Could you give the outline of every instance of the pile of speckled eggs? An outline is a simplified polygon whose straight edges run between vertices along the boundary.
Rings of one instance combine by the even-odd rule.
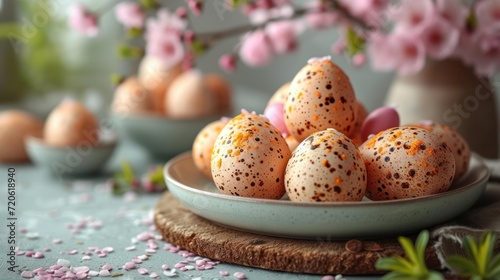
[[[231,108],[232,90],[230,84],[222,75],[215,73],[203,73],[196,69],[184,70],[181,63],[168,68],[154,57],[147,56],[142,59],[137,74],[125,78],[117,86],[111,106],[111,111],[116,114],[125,116],[134,115],[150,115],[163,116],[173,119],[194,119],[208,116],[226,114]]]
[[[444,192],[467,171],[470,158],[470,150],[464,139],[454,130],[446,126],[429,122],[400,125],[396,109],[387,107],[378,109],[369,114],[356,97],[348,76],[327,57],[309,60],[290,82],[282,86],[270,99],[262,116],[244,111],[231,119],[222,119],[208,125],[200,131],[193,144],[192,155],[195,165],[203,174],[212,179],[221,193],[235,196],[274,199],[282,199],[286,193],[290,201],[317,202],[361,201],[365,197],[372,200],[389,200],[419,197]]]

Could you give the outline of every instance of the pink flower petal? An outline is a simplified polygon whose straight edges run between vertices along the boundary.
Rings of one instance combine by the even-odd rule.
[[[266,65],[273,55],[273,48],[267,35],[263,30],[257,30],[247,35],[244,39],[241,46],[239,55],[244,62],[249,65],[255,67],[262,66]]]
[[[141,7],[138,3],[134,2],[122,2],[116,5],[115,12],[118,21],[128,28],[142,28],[144,24],[145,14]]]
[[[234,71],[236,68],[236,59],[233,55],[227,54],[222,56],[221,57],[219,60],[219,66],[224,70],[229,73],[234,72]]]
[[[89,11],[81,4],[77,4],[72,6],[70,10],[69,21],[69,25],[75,30],[87,36],[92,37],[98,35],[98,20],[96,16]]]
[[[281,54],[288,53],[296,49],[297,45],[296,37],[297,37],[295,25],[293,21],[289,20],[285,21],[282,21],[271,23],[266,26],[265,31],[272,45],[274,50],[277,54]]]

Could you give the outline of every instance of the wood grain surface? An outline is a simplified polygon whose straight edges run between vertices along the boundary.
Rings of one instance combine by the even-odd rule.
[[[305,240],[275,237],[249,233],[221,226],[194,214],[183,207],[170,193],[166,192],[161,198],[156,206],[154,217],[158,232],[169,242],[204,257],[224,262],[266,269],[299,273],[324,274],[369,275],[385,273],[375,268],[375,262],[381,257],[396,255],[404,255],[403,251],[396,238],[388,238],[372,240],[330,240],[319,238],[315,240]],[[432,240],[426,251],[426,262],[429,268],[438,270],[441,264],[432,248]],[[416,236],[408,236],[414,239]]]

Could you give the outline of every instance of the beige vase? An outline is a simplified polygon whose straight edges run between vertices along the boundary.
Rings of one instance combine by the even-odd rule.
[[[462,62],[455,60],[446,60],[442,61],[428,61],[423,69],[415,75],[397,76],[392,83],[385,101],[386,105],[395,105],[400,115],[402,125],[422,120],[431,120],[455,128],[468,142],[473,151],[486,158],[498,158],[499,144],[499,133],[496,96],[490,80],[476,75],[471,68],[465,66]]]

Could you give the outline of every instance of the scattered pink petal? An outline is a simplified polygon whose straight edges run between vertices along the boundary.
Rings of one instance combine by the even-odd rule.
[[[127,251],[131,251],[136,250],[136,246],[128,246],[130,247],[126,247],[125,250]]]
[[[114,248],[112,247],[105,247],[101,250],[105,253],[110,253],[114,251]]]
[[[323,280],[335,280],[335,277],[334,277],[330,275],[325,275],[327,276],[324,276],[320,279]]]
[[[31,256],[34,258],[37,259],[43,258],[45,257],[43,253],[39,252],[37,252]]]
[[[103,258],[107,256],[107,254],[105,253],[101,253],[97,255],[99,256],[97,257]]]
[[[143,263],[142,262],[142,260],[138,258],[134,258],[133,260],[132,258],[132,262],[133,262],[137,264]]]
[[[112,267],[108,264],[106,264],[102,266],[101,269],[102,270],[108,270],[108,271],[112,270]]]
[[[163,264],[162,267],[163,270],[166,270],[170,267],[166,264]]]
[[[91,257],[89,256],[84,256],[83,255],[82,260],[91,260]]]
[[[152,273],[151,273],[149,277],[152,278],[157,278],[160,276],[156,273],[154,272]]]
[[[50,252],[52,250],[49,248],[45,248],[44,251],[46,252]]]
[[[33,278],[34,276],[34,274],[30,271],[23,271],[21,274],[22,277],[25,278]]]
[[[99,276],[103,277],[107,277],[111,276],[111,273],[107,270],[102,270],[99,272]]]
[[[29,231],[25,228],[20,228],[19,231],[20,233],[24,233],[23,234],[28,232]]]
[[[149,272],[146,268],[141,268],[143,267],[139,268],[138,267],[138,272],[143,275],[146,274],[150,273]]]
[[[246,275],[242,272],[236,272],[232,275],[236,278],[239,279],[247,279]]]
[[[145,260],[146,260],[150,258],[146,255],[141,255],[137,257],[138,259]]]
[[[73,255],[78,253],[79,252],[75,249],[73,250],[71,250],[66,253],[69,255]]]

